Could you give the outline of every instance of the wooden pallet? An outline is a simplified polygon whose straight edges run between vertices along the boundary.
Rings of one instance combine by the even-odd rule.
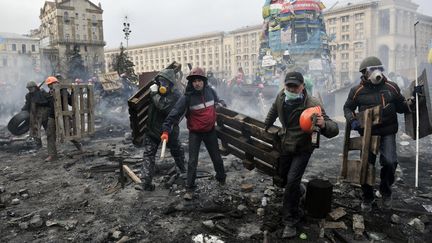
[[[346,124],[343,153],[341,175],[342,179],[348,182],[356,184],[368,184],[373,186],[375,183],[375,166],[369,163],[368,164],[369,151],[377,156],[380,142],[380,136],[372,136],[371,133],[372,126],[381,123],[381,106],[376,106],[356,115],[364,131],[363,136],[355,137],[350,137],[351,133],[351,126],[348,121]],[[350,160],[348,155],[350,151],[360,151],[360,159]]]
[[[94,88],[92,84],[54,84],[54,104],[56,128],[57,141],[61,142],[73,140],[78,140],[83,137],[93,134],[95,130],[94,119]],[[67,90],[71,95],[72,104],[68,105],[68,95],[64,92]]]
[[[276,131],[278,131],[278,127],[271,127],[272,133],[265,132],[265,127],[264,123],[255,119],[223,107],[219,107],[217,110],[217,125],[216,129],[218,137],[221,141],[222,145],[220,149],[222,154],[225,155],[231,154],[242,160],[244,167],[250,170],[257,169],[262,172],[273,177],[273,179],[276,185],[280,185],[281,180],[278,175],[277,170],[278,162],[280,157],[280,153],[277,149],[278,139]]]

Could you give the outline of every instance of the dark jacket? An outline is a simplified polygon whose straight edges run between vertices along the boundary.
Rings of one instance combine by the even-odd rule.
[[[178,124],[185,114],[187,121],[187,127],[192,132],[209,132],[214,128],[216,120],[216,104],[224,102],[219,99],[215,91],[204,80],[204,88],[200,92],[194,89],[191,82],[188,82],[185,93],[178,101],[175,106],[166,119],[163,125],[163,131],[171,131],[173,125]]]
[[[180,92],[176,89],[172,89],[166,94],[162,95],[157,92],[151,92],[151,102],[149,106],[147,124],[145,130],[144,130],[146,134],[159,142],[162,131],[162,125],[165,119],[181,96]],[[162,71],[157,75],[168,79],[171,83],[175,84],[175,74],[173,70],[167,69]],[[179,131],[178,125],[176,125],[170,133],[170,137],[178,137]]]
[[[52,90],[50,90],[49,93],[46,93],[46,100],[47,98],[49,108],[48,113],[48,117],[53,118],[55,118],[55,101],[53,91],[54,93],[54,89]],[[68,90],[64,88],[60,90],[60,92],[62,97],[67,97],[67,103],[68,105],[72,105],[72,96],[68,91]],[[64,101],[62,98],[62,108],[64,105]]]
[[[282,127],[278,134],[280,139],[281,145],[280,151],[283,153],[289,153],[312,152],[314,148],[312,147],[311,140],[311,134],[303,132],[300,126],[299,120],[302,112],[309,107],[320,106],[325,122],[325,128],[321,130],[321,134],[329,138],[333,137],[338,135],[339,131],[337,124],[328,117],[325,112],[322,105],[318,99],[307,94],[307,92],[304,92],[305,96],[304,101],[292,110],[289,115],[287,115],[285,103],[285,97],[284,90],[281,90],[277,96],[275,101],[269,111],[265,120],[265,123],[267,127],[271,126],[278,117],[282,125]]]
[[[31,104],[31,103],[35,103],[37,107],[38,106],[48,106],[47,93],[45,90],[38,89],[37,91],[30,93],[30,92],[26,94],[25,99],[25,103],[21,110],[24,110],[30,112]]]
[[[351,123],[352,121],[356,119],[355,111],[358,107],[358,111],[361,112],[367,109],[378,105],[382,105],[382,123],[372,127],[372,135],[388,135],[397,133],[398,129],[397,113],[406,113],[411,111],[410,108],[405,99],[401,94],[398,85],[395,83],[390,81],[386,78],[378,85],[374,85],[366,80],[363,76],[361,83],[355,87],[352,88],[346,101],[344,107],[344,115],[347,121]]]

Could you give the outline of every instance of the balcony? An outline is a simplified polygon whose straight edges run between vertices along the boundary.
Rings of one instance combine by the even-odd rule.
[[[60,45],[67,44],[77,44],[90,45],[105,46],[106,44],[106,42],[105,41],[93,40],[83,40],[59,39],[53,39],[51,43],[53,45],[62,44]]]

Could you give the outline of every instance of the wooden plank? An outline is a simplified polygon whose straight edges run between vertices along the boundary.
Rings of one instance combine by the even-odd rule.
[[[345,132],[344,141],[343,153],[342,162],[341,177],[343,178],[347,178],[348,168],[348,164],[347,166],[348,160],[348,156],[350,140],[351,127],[349,123],[350,122],[346,122]]]
[[[345,177],[347,181],[358,184],[360,184],[361,166],[362,165],[360,160],[347,160],[347,176]]]
[[[364,114],[364,127],[363,142],[361,152],[362,150],[361,157],[361,167],[360,184],[364,184],[366,182],[367,174],[368,167],[369,151],[371,140],[372,119],[372,116],[373,110],[368,109]]]
[[[255,157],[267,162],[273,165],[278,161],[279,155],[280,154],[275,151],[266,151],[259,149],[252,144],[248,144],[244,139],[239,138],[239,136],[232,133],[234,132],[227,130],[223,128],[216,127],[218,133],[218,137],[222,140],[224,140],[241,150],[246,151]]]
[[[72,118],[73,121],[72,126],[72,135],[80,138],[81,136],[81,123],[80,119],[81,117],[79,113],[79,100],[80,100],[78,87],[76,85],[72,84],[72,110],[74,114]]]
[[[360,137],[356,137],[350,138],[348,149],[351,151],[352,150],[361,150],[362,148],[362,144],[363,138],[359,136]]]
[[[371,139],[370,151],[374,154],[377,155],[379,151],[380,141],[380,136],[372,136]]]
[[[265,142],[271,144],[273,144],[275,140],[275,136],[277,136],[277,134],[272,134],[265,132],[264,125],[262,126],[264,127],[259,127],[255,125],[252,125],[246,122],[241,122],[242,120],[237,117],[231,117],[227,115],[222,113],[218,113],[217,116],[217,120],[222,123],[226,126],[229,126],[237,130],[241,131],[245,131],[249,132],[252,136],[259,138]]]
[[[85,113],[83,112],[85,108],[84,94],[84,88],[78,86],[79,94],[79,107],[78,112],[80,117],[81,127],[81,134],[85,134],[86,132],[86,126],[85,117]]]
[[[95,131],[95,126],[94,107],[94,86],[91,84],[89,84],[87,90],[87,108],[88,112],[87,116],[88,128],[88,132],[89,134],[93,134]]]
[[[127,175],[136,183],[141,184],[142,182],[138,176],[126,165],[123,165],[123,168]]]
[[[69,111],[68,97],[68,93],[67,89],[64,88],[60,90],[61,98],[62,102],[61,103],[62,110],[61,108],[64,125],[64,132],[65,138],[69,136],[70,136],[71,128],[70,123],[71,119],[70,121],[71,116],[63,114],[64,111]]]
[[[60,87],[58,84],[54,84],[54,110],[55,114],[56,134],[56,140],[62,142],[64,141],[64,121],[62,113],[62,104],[61,106],[62,101],[62,97],[60,91]]]

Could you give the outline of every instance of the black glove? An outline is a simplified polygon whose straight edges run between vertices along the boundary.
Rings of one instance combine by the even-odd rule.
[[[356,119],[355,119],[351,121],[351,129],[354,130],[359,131],[361,130],[361,126],[360,122]]]
[[[270,127],[270,125],[265,125],[265,129],[264,127],[265,131],[265,132],[269,132],[268,131]]]
[[[224,100],[219,100],[220,105],[224,106],[222,107],[227,107],[227,106]]]
[[[416,97],[416,94],[421,95],[423,92],[423,85],[418,85],[414,87],[412,94],[412,96]]]

